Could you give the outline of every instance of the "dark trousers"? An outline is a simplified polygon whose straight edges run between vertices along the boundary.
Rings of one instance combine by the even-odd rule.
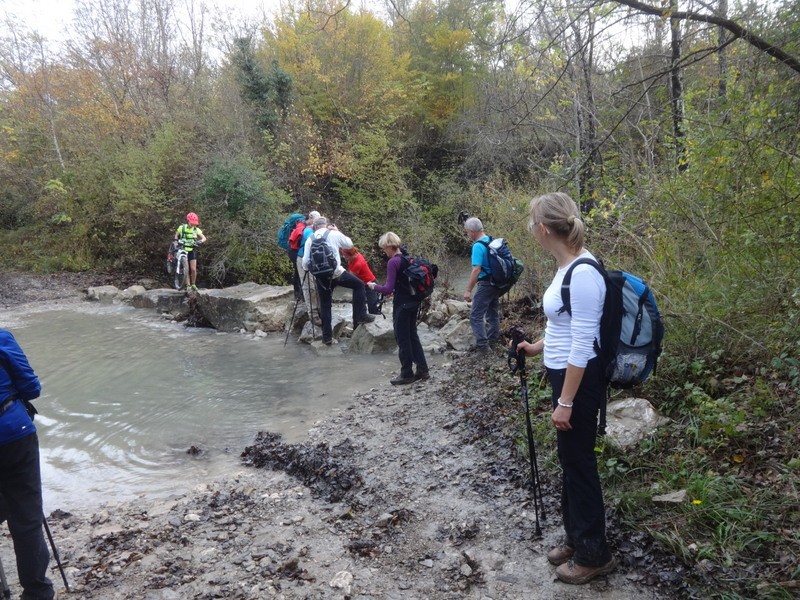
[[[340,286],[353,290],[352,296],[353,324],[354,328],[363,321],[367,313],[365,285],[360,279],[348,272],[344,272],[339,278],[325,277],[315,277],[319,299],[319,312],[322,323],[322,334],[323,342],[332,342],[332,293],[334,288]]]
[[[604,566],[612,557],[606,541],[605,513],[595,451],[598,420],[598,412],[605,401],[606,390],[599,359],[595,358],[588,363],[574,401],[570,422],[572,429],[568,431],[557,431],[557,450],[562,472],[562,490],[561,507],[567,545],[575,549],[574,559],[577,565],[592,567]],[[566,373],[565,369],[556,370],[547,368],[547,373],[552,385],[552,401],[554,409],[561,394]]]
[[[23,589],[22,600],[51,600],[54,596],[53,584],[46,575],[50,557],[43,533],[43,516],[38,438],[35,433],[16,441],[0,446],[0,489],[5,505],[5,516],[13,542],[16,558],[19,581]]]
[[[396,298],[393,304],[393,324],[396,341],[398,345],[398,352],[401,365],[400,377],[413,377],[413,365],[416,364],[418,372],[428,372],[428,367],[423,349],[417,331],[417,316],[420,303],[416,301],[405,301],[401,298]]]
[[[294,291],[295,300],[302,300],[304,296],[303,295],[301,277],[298,271],[297,265],[298,251],[290,248],[287,253],[292,264],[293,275],[292,278],[292,283]]]

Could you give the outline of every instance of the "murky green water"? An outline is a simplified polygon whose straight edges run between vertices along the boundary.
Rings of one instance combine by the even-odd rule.
[[[314,422],[349,404],[355,391],[364,391],[386,380],[398,367],[396,355],[317,357],[307,346],[290,341],[284,348],[284,335],[276,334],[261,340],[238,334],[221,334],[209,329],[192,329],[163,320],[151,311],[115,306],[81,304],[58,309],[0,314],[0,326],[14,332],[42,383],[43,394],[35,403],[40,413],[36,420],[40,439],[46,514],[57,508],[75,510],[141,495],[156,498],[183,491],[211,477],[241,469],[238,455],[260,429],[280,432],[289,442],[301,441]],[[199,457],[186,453],[192,445],[205,451]]]

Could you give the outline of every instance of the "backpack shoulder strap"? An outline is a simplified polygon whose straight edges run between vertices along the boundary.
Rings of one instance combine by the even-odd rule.
[[[594,267],[604,276],[605,270],[601,263],[589,258],[582,258],[573,262],[565,274],[561,287],[562,306],[558,311],[558,315],[566,311],[571,317],[571,308],[570,299],[571,301],[570,286],[573,269],[582,264],[588,264]]]

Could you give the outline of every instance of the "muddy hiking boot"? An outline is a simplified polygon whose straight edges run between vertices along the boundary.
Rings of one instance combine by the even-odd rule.
[[[390,380],[391,385],[403,385],[410,384],[416,381],[415,375],[406,376],[400,375]]]
[[[555,566],[558,566],[568,561],[574,554],[574,549],[565,545],[561,545],[555,547],[547,553],[547,558],[550,563]]]
[[[417,371],[414,375],[414,380],[417,381],[424,380],[428,380],[430,377],[429,371],[425,370],[427,371]]]
[[[556,574],[557,578],[564,583],[578,585],[584,584],[599,576],[607,574],[611,572],[617,567],[617,563],[616,559],[612,557],[606,564],[598,567],[590,567],[578,565],[572,559],[564,563],[557,567]]]

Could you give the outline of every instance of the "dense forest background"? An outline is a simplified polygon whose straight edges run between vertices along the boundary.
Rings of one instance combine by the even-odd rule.
[[[377,263],[377,236],[393,229],[418,252],[441,259],[467,251],[456,216],[462,210],[481,217],[492,235],[504,235],[528,267],[514,294],[535,304],[554,267],[527,235],[526,206],[533,194],[562,189],[579,201],[591,232],[590,247],[610,265],[644,276],[655,291],[668,326],[667,349],[648,393],[680,426],[634,455],[604,459],[606,484],[615,483],[620,512],[689,564],[716,564],[715,590],[750,597],[792,597],[800,579],[799,419],[800,359],[800,155],[800,2],[741,3],[726,0],[602,1],[524,0],[515,5],[483,0],[389,0],[369,11],[340,1],[290,1],[260,22],[243,23],[211,13],[201,3],[172,0],[81,0],[63,41],[46,40],[6,13],[0,31],[0,268],[42,271],[109,269],[139,274],[159,273],[171,234],[189,209],[199,213],[210,242],[201,250],[202,283],[216,286],[248,280],[285,284],[289,263],[274,241],[286,213],[316,209],[331,217]],[[687,488],[695,503],[668,511],[643,509],[642,492]]]

